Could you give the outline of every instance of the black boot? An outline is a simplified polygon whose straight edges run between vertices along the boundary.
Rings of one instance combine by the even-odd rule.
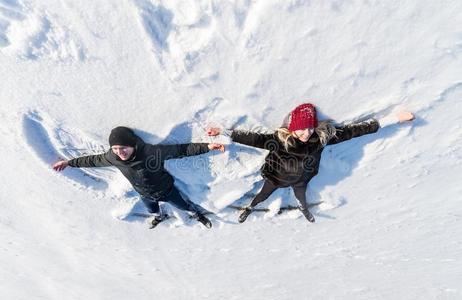
[[[314,216],[310,213],[308,209],[304,209],[300,208],[301,211],[305,217],[309,222],[314,223],[315,221],[315,220]]]
[[[239,223],[243,223],[252,212],[252,208],[250,207],[246,207],[244,211],[241,214],[238,219]]]
[[[212,224],[210,220],[202,214],[198,213],[196,216],[197,221],[201,223],[207,228],[209,229],[212,228]]]
[[[169,216],[167,215],[157,215],[159,216],[155,216],[151,222],[150,227],[150,229],[154,229],[158,224],[165,220],[169,218]]]

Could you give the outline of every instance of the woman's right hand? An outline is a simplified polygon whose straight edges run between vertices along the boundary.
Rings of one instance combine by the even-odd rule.
[[[207,135],[210,136],[216,136],[220,134],[221,133],[221,129],[216,127],[211,127],[207,129]]]
[[[64,160],[63,160],[56,162],[52,167],[54,170],[59,172],[60,171],[64,170],[68,165],[68,161]]]

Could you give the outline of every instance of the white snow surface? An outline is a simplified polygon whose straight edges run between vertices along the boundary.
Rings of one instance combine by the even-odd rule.
[[[0,134],[2,138],[0,196],[0,298],[10,299],[462,299],[462,188],[460,184],[462,167],[462,1],[290,0],[164,0],[76,1],[0,0]],[[373,114],[382,119],[403,108],[415,112],[417,119],[410,124],[385,126],[376,133],[326,148],[318,175],[311,181],[307,193],[310,202],[323,202],[313,210],[317,223],[309,224],[298,211],[276,214],[281,205],[296,205],[291,189],[280,189],[260,206],[270,208],[270,213],[253,213],[244,224],[237,224],[238,213],[226,207],[231,204],[246,204],[261,185],[260,168],[267,152],[230,142],[226,137],[209,138],[203,130],[209,125],[257,130],[275,130],[292,107],[308,101],[318,106],[320,118],[348,122]],[[120,125],[130,126],[149,143],[224,142],[228,151],[169,161],[166,165],[175,178],[177,187],[194,202],[215,213],[210,231],[167,204],[163,207],[176,216],[150,231],[144,219],[132,217],[131,212],[144,209],[126,179],[114,169],[69,169],[57,174],[50,165],[59,159],[99,153],[108,149],[107,138],[111,128]]]

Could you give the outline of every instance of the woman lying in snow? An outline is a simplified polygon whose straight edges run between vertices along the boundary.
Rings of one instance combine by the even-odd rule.
[[[174,178],[164,169],[164,161],[169,159],[197,155],[208,152],[210,150],[217,150],[224,151],[224,147],[222,144],[210,143],[197,143],[170,145],[154,145],[146,143],[129,128],[125,127],[116,127],[111,132],[109,138],[110,150],[103,154],[86,156],[72,159],[59,161],[53,165],[53,169],[57,171],[62,171],[68,166],[80,168],[89,167],[102,167],[113,166],[119,169],[122,173],[130,182],[136,191],[141,195],[141,199],[146,206],[148,210],[154,217],[151,223],[151,229],[165,219],[165,215],[161,214],[159,202],[167,202],[182,210],[191,212],[196,219],[208,228],[212,228],[212,223],[199,211],[200,207],[185,200],[174,185]]]
[[[261,169],[261,173],[264,180],[262,189],[245,209],[239,217],[239,223],[244,222],[251,213],[253,208],[258,204],[266,200],[276,189],[290,186],[293,190],[301,211],[309,222],[314,222],[315,218],[308,209],[306,201],[306,191],[308,183],[318,172],[322,152],[325,146],[339,143],[360,136],[377,132],[380,126],[378,120],[372,119],[358,123],[354,123],[344,126],[334,126],[331,121],[318,122],[314,105],[308,103],[297,106],[286,118],[282,127],[271,134],[265,134],[253,132],[233,130],[227,130],[222,133],[230,136],[234,142],[268,150],[270,151],[265,159],[265,163]],[[414,119],[413,113],[401,112],[396,120],[400,122],[410,121]],[[216,136],[223,132],[218,128],[209,128],[206,133],[210,136]]]

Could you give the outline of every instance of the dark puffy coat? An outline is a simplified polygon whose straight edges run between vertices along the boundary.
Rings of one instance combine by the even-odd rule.
[[[69,165],[73,167],[102,167],[113,166],[119,169],[122,173],[130,182],[138,193],[144,196],[156,199],[160,199],[169,194],[173,187],[174,178],[164,169],[164,161],[170,159],[188,156],[198,155],[209,151],[207,143],[199,143],[168,145],[163,145],[159,144],[155,145],[149,144],[138,138],[133,157],[126,161],[120,160],[117,155],[110,150],[108,152],[98,155],[93,155],[76,158],[69,161]]]
[[[277,137],[276,133],[266,134],[234,130],[231,135],[233,141],[239,143],[268,150],[270,150],[261,169],[262,177],[279,187],[287,187],[303,181],[307,182],[318,173],[321,156],[324,147],[321,143],[318,134],[314,133],[305,144],[298,139],[294,139],[295,146],[286,150],[283,144]],[[378,120],[372,119],[365,122],[336,127],[337,131],[336,136],[329,140],[327,145],[336,144],[363,135],[377,132],[379,128]]]

